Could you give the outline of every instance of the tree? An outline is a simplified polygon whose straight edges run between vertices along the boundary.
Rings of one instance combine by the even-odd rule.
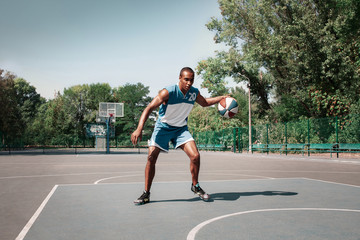
[[[90,84],[89,89],[88,96],[87,94],[86,108],[92,111],[94,113],[93,114],[99,110],[99,103],[102,102],[112,102],[114,101],[113,90],[109,84],[107,83],[97,83],[95,84]],[[95,120],[95,116],[93,116],[92,120]]]
[[[86,115],[88,115],[89,111],[86,107],[86,102],[89,101],[88,95],[89,89],[89,85],[83,84],[85,85],[76,85],[69,88],[65,88],[62,96],[60,96],[62,105],[61,105],[63,110],[67,115],[67,120],[63,123],[68,125],[68,131],[64,132],[70,135],[78,137],[78,136],[83,137],[85,136],[85,132],[84,127]]]
[[[90,84],[92,85],[85,84],[81,85],[77,85],[64,89],[64,93],[61,97],[64,103],[63,107],[68,116],[68,120],[66,122],[69,124],[68,129],[72,131],[73,136],[84,137],[85,133],[84,125],[87,123],[91,123],[95,122],[97,113],[99,109],[99,102],[113,102],[112,89],[109,84],[105,83]]]
[[[272,90],[278,106],[288,103],[291,98],[298,103],[299,113],[309,116],[318,116],[310,92],[315,91],[320,91],[329,95],[349,99],[351,104],[355,104],[358,100],[360,95],[359,56],[360,16],[360,2],[356,0],[328,0],[324,1],[310,0],[219,0],[222,17],[221,20],[213,18],[207,25],[210,30],[215,32],[215,42],[224,43],[230,47],[228,51],[218,52],[215,58],[209,58],[199,63],[197,70],[204,78],[203,86],[211,89],[224,89],[224,77],[232,77],[235,82],[248,82],[251,86],[251,93],[257,95],[261,106],[260,117],[274,110],[269,102],[269,94]],[[258,74],[260,70],[264,71],[263,79]]]
[[[150,103],[151,99],[148,95],[149,93],[149,87],[145,87],[142,83],[132,84],[128,83],[115,89],[114,90],[114,101],[124,103],[124,117],[116,119],[116,134],[121,143],[125,145],[131,145],[130,136],[133,131],[137,128],[137,125],[143,110]],[[155,113],[152,113],[144,127],[143,140],[150,137],[151,132],[154,124],[155,118]]]
[[[0,118],[0,130],[3,134],[2,135],[3,139],[1,139],[1,143],[5,145],[5,137],[8,143],[21,136],[22,130],[21,117],[19,108],[17,102],[15,84],[15,80],[16,76],[9,72],[5,72],[4,70],[0,69],[0,113],[1,111]]]
[[[66,108],[67,104],[65,99],[62,95],[58,94],[55,99],[49,101],[46,110],[45,115],[38,117],[45,118],[43,131],[45,131],[46,135],[46,139],[44,143],[54,145],[64,145],[69,146],[73,144],[73,138],[75,134],[74,121],[72,114],[67,111]]]
[[[27,133],[29,127],[32,123],[40,105],[46,102],[46,100],[40,96],[41,95],[36,92],[36,88],[28,83],[27,81],[21,78],[16,78],[14,81],[14,86],[16,93],[16,97],[17,105],[19,109],[21,117],[20,117],[23,136],[25,143],[28,141],[28,137],[32,135]]]
[[[50,144],[49,138],[53,137],[54,132],[50,132],[50,130],[54,130],[45,123],[51,122],[53,122],[49,120],[49,116],[47,114],[48,109],[50,105],[53,100],[49,100],[51,101],[46,102],[41,105],[40,105],[34,118],[32,122],[28,127],[27,132],[25,136],[28,140],[27,144],[31,145],[35,145]]]
[[[260,66],[255,63],[247,63],[244,59],[234,48],[230,48],[228,52],[217,52],[216,57],[214,58],[209,58],[198,63],[197,69],[197,73],[201,75],[204,80],[201,86],[208,89],[211,95],[222,95],[229,92],[230,88],[226,88],[226,84],[225,77],[231,77],[236,83],[247,82],[251,87],[251,96],[257,96],[257,100],[261,106],[259,109],[259,115],[265,115],[266,111],[270,108],[269,97],[269,93],[273,79],[271,75],[264,73],[262,78],[259,73]]]

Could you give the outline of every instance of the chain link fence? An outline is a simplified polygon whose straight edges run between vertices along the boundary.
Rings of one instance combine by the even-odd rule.
[[[231,151],[235,152],[252,151],[260,151],[264,152],[279,151],[282,153],[295,152],[310,153],[311,151],[322,152],[360,152],[360,115],[349,115],[344,117],[333,117],[318,119],[304,119],[292,122],[274,123],[252,126],[251,132],[252,138],[250,144],[249,137],[249,127],[240,127],[228,129],[224,129],[220,131],[192,132],[194,138],[199,149],[218,151]],[[97,148],[96,143],[96,137],[64,135],[48,138],[44,138],[42,143],[27,141],[25,144],[23,138],[9,138],[4,134],[0,132],[0,151],[5,151],[27,149],[73,149],[84,148]],[[115,148],[132,147],[130,139],[130,135],[123,134],[120,136],[116,136],[110,140],[110,147]],[[139,143],[139,147],[147,147],[151,134],[151,130],[149,129],[143,132],[143,141]]]
[[[251,132],[252,138],[250,143],[249,138],[249,127],[241,127],[230,129],[225,129],[219,132],[212,132],[212,131],[193,133],[199,149],[210,150],[217,150],[238,152],[249,151],[261,151],[265,152],[278,151],[286,153],[291,152],[322,152],[360,152],[360,115],[349,115],[344,117],[336,117],[317,119],[305,119],[292,122],[274,123],[252,126]]]

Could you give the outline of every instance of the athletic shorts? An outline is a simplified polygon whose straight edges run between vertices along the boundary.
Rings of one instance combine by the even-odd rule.
[[[187,125],[186,125],[182,127],[174,127],[160,123],[156,122],[149,145],[150,146],[155,146],[166,152],[170,151],[169,150],[169,142],[173,142],[171,143],[177,148],[187,142],[192,141],[194,140],[188,129]]]

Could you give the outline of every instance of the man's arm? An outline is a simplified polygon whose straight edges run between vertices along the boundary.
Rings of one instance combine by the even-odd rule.
[[[228,96],[220,96],[209,98],[205,98],[199,93],[196,99],[196,101],[199,105],[203,107],[207,107],[215,104],[219,102],[223,99],[227,97],[230,97]]]
[[[142,138],[142,131],[145,124],[145,123],[149,117],[151,112],[158,108],[161,104],[167,101],[169,97],[169,93],[166,89],[162,89],[159,93],[150,103],[144,110],[139,120],[138,126],[136,130],[132,133],[131,138],[132,144],[136,145],[139,139],[140,142]]]

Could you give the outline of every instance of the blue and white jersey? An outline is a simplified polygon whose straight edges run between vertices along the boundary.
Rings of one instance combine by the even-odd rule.
[[[167,104],[161,104],[159,111],[159,116],[158,121],[174,127],[181,127],[187,125],[187,120],[199,93],[198,89],[192,86],[188,91],[185,96],[181,91],[178,84],[164,88],[169,92],[169,98]]]

